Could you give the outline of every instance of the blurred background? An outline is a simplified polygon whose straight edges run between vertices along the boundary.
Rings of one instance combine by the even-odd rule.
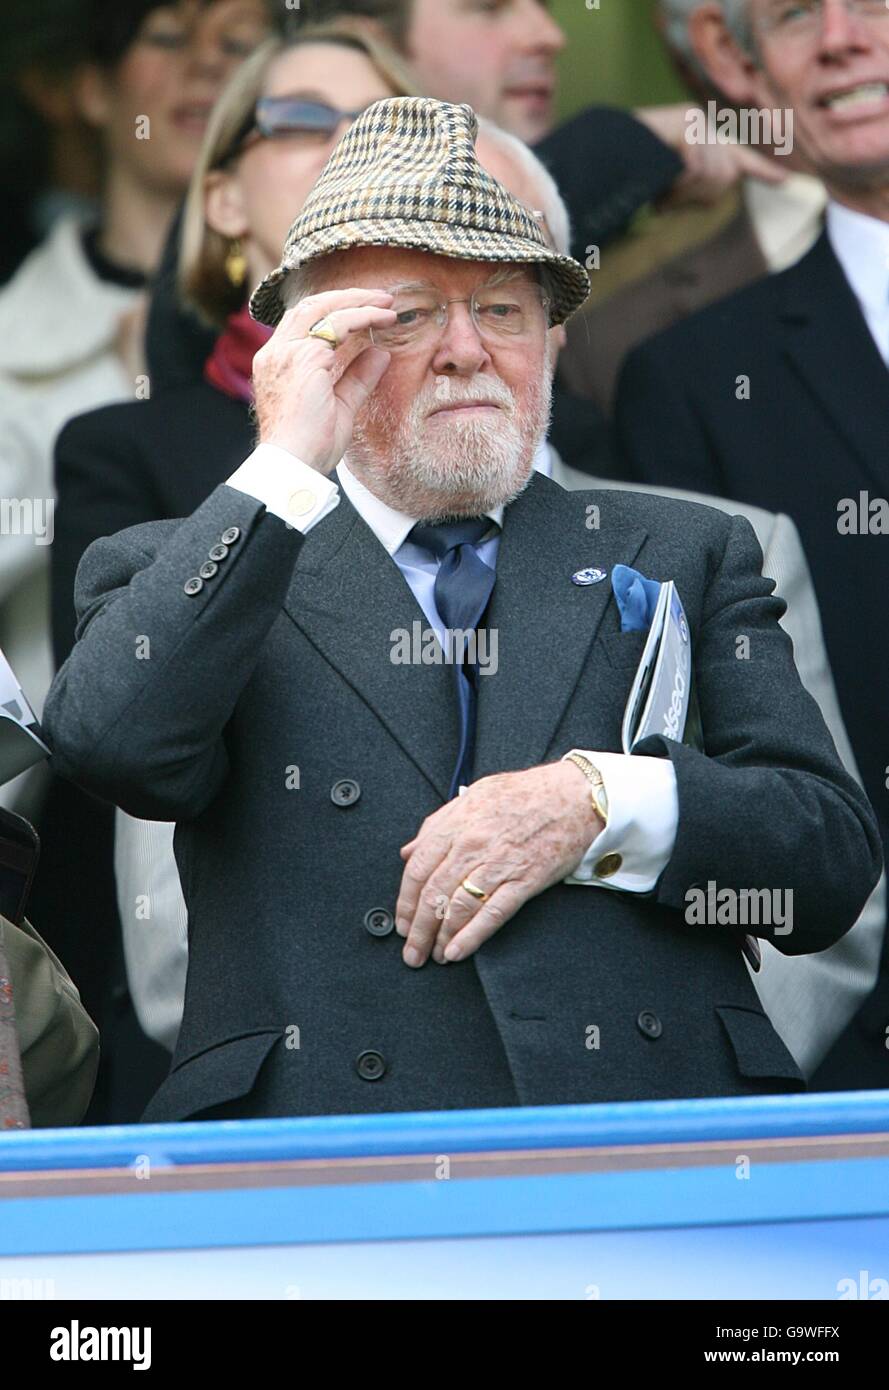
[[[591,102],[613,104],[626,107],[649,106],[680,100],[686,94],[659,41],[654,20],[655,0],[598,0],[599,9],[587,9],[585,0],[553,0],[550,9],[570,40],[561,58],[561,91],[560,116],[568,117]]]
[[[3,0],[3,25],[0,34],[0,187],[3,193],[6,227],[0,247],[0,282],[7,279],[23,256],[49,228],[57,211],[49,196],[41,202],[41,189],[63,190],[68,210],[81,198],[86,211],[99,190],[100,166],[94,135],[74,117],[69,82],[72,67],[83,54],[82,0]],[[560,116],[566,118],[593,101],[627,107],[668,103],[686,94],[658,39],[654,21],[655,0],[598,0],[598,9],[587,9],[586,0],[554,0],[550,8],[570,39],[561,60]]]

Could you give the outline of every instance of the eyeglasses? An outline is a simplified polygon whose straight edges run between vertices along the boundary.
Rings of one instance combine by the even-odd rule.
[[[550,301],[539,285],[518,281],[481,287],[468,299],[440,300],[435,289],[395,288],[391,307],[398,317],[390,327],[372,328],[369,336],[375,345],[393,353],[431,347],[442,337],[449,318],[449,305],[457,303],[468,303],[473,323],[480,337],[489,342],[521,341],[546,328]]]
[[[258,100],[233,141],[230,150],[216,161],[216,167],[220,168],[245,152],[261,140],[300,137],[304,140],[321,142],[330,138],[344,121],[354,122],[366,107],[359,110],[343,110],[321,102],[292,97],[263,97]]]
[[[822,21],[826,0],[775,0],[759,21],[759,27],[766,32],[776,33],[782,37],[808,37],[816,32]],[[869,20],[889,19],[889,5],[886,0],[841,0],[842,6],[850,15]]]

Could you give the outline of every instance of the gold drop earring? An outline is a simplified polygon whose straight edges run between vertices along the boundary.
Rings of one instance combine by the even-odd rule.
[[[231,243],[225,259],[225,271],[232,285],[236,287],[243,285],[247,275],[247,262],[242,250],[240,238],[234,238]]]

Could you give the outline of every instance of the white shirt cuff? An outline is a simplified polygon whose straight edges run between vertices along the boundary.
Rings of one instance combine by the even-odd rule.
[[[290,526],[304,534],[339,504],[339,489],[337,483],[311,467],[286,450],[273,444],[261,443],[227,480],[227,484],[265,504],[267,510],[277,516]]]
[[[564,882],[639,893],[652,891],[667,864],[674,848],[678,826],[678,798],[675,773],[670,759],[583,750],[577,749],[598,768],[602,776],[608,801],[608,823],[595,839],[574,872]]]

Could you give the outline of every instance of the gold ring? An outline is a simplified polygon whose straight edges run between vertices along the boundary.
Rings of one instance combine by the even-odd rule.
[[[326,342],[334,352],[341,345],[338,337],[328,318],[324,316],[310,328],[307,336]]]
[[[489,895],[475,885],[466,877],[462,882],[461,886],[472,896],[478,900],[483,902],[488,900]]]

